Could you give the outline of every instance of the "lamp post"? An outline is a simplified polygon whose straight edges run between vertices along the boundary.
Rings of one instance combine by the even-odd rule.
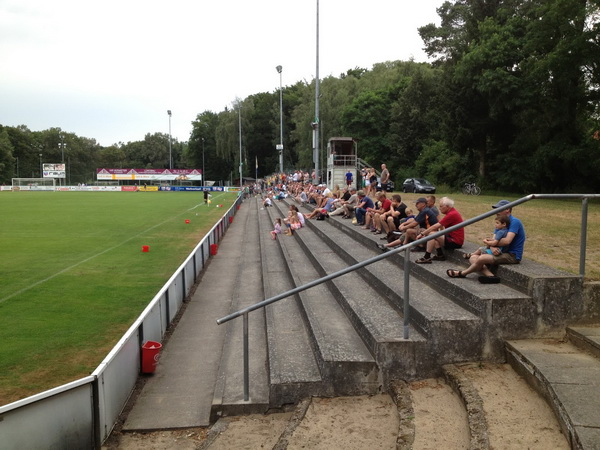
[[[40,178],[43,178],[43,172],[42,157],[42,153],[39,154],[40,162]]]
[[[202,180],[203,186],[206,186],[205,175],[205,149],[204,142],[205,144],[205,139],[206,138],[202,137]]]
[[[320,154],[319,153],[319,0],[317,0],[316,29],[316,66],[315,89],[315,118],[312,124],[313,132],[313,155],[315,166],[315,173],[318,183],[320,178],[319,175],[320,170],[319,165]]]
[[[241,102],[238,102],[239,114],[239,147],[240,157],[239,166],[240,186],[240,190],[242,190],[243,186],[242,171],[243,173],[242,152],[242,132],[241,111]]]
[[[61,161],[64,166],[65,159],[64,161],[64,148],[65,150],[64,136],[61,134],[59,137],[61,141],[58,145],[61,150]],[[62,184],[62,179],[60,180],[61,184]]]
[[[282,67],[283,66],[279,65],[275,68],[280,75],[280,141],[277,147],[278,152],[279,150],[279,154],[280,172],[282,173],[284,172],[283,161],[283,121],[282,98]]]
[[[171,117],[172,115],[171,110],[167,110],[167,111],[169,118],[169,169],[172,169],[172,152],[171,133]]]

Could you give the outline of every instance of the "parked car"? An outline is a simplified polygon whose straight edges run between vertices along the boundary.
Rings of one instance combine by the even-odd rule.
[[[395,186],[394,182],[390,180],[387,184],[387,188],[386,191],[389,192],[393,192],[395,188]],[[380,178],[378,178],[378,182],[377,184],[376,191],[381,191],[381,187]]]
[[[428,180],[421,178],[409,178],[404,181],[403,186],[403,192],[405,193],[409,192],[416,193],[423,193],[434,194],[437,188],[431,184]]]

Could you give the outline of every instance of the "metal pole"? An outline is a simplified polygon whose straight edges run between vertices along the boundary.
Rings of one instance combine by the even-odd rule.
[[[314,132],[315,160],[315,174],[318,182],[320,178],[319,174],[320,172],[319,159],[320,161],[319,142],[319,73],[319,0],[317,0],[316,29],[316,68],[315,91],[315,109]]]
[[[167,111],[169,118],[169,169],[172,169],[172,152],[171,133],[171,114],[172,116],[171,110],[169,110]]]
[[[248,330],[248,313],[243,314],[243,354],[244,362],[243,360],[244,368],[244,401],[249,401],[249,353]]]
[[[409,299],[410,292],[409,288],[410,272],[410,249],[408,246],[405,251],[404,262],[404,288],[403,311],[404,316],[403,327],[403,339],[409,339],[410,311],[410,297]]]
[[[581,235],[580,242],[580,276],[583,281],[585,274],[586,246],[587,242],[587,227],[588,205],[588,198],[583,198],[582,205]]]
[[[280,75],[280,137],[279,154],[279,158],[280,172],[282,173],[284,172],[283,161],[283,124],[282,89],[282,66],[280,65],[276,67],[276,69]]]
[[[204,146],[205,140],[204,136],[202,139],[202,185],[205,186],[206,186],[205,177],[205,148]]]
[[[243,186],[242,173],[242,135],[241,108],[241,103],[238,103],[239,110],[239,149],[240,155],[239,168],[240,184],[240,188],[241,190]]]

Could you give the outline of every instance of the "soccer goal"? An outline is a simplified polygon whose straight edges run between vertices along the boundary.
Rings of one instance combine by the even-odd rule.
[[[55,190],[55,178],[12,178],[12,183],[13,191],[24,190],[52,191]]]

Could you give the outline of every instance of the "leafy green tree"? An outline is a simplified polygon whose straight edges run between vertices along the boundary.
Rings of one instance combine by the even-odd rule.
[[[11,184],[11,179],[15,173],[15,159],[13,156],[14,149],[9,137],[8,133],[5,129],[0,132],[0,182],[6,184]]]

